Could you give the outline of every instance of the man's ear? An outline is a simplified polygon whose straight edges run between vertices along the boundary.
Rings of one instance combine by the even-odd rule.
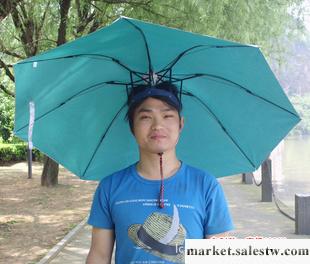
[[[182,116],[179,123],[179,131],[181,132],[183,130],[184,124],[184,117]]]

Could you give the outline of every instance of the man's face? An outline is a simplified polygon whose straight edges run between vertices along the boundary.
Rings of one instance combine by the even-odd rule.
[[[133,120],[133,131],[137,142],[139,146],[141,151],[144,151],[152,153],[156,153],[165,152],[170,150],[174,150],[176,145],[178,141],[179,135],[184,125],[184,120],[183,116],[180,120],[177,110],[173,108],[164,102],[160,100],[150,97],[143,101],[143,103],[135,110]]]

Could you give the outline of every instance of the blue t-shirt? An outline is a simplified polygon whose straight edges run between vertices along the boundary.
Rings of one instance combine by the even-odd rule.
[[[182,163],[178,171],[172,176],[164,180],[164,208],[159,208],[158,201],[161,180],[148,180],[139,175],[134,164],[103,179],[98,186],[95,193],[88,223],[94,227],[106,229],[115,229],[116,247],[115,258],[116,264],[143,264],[184,263],[184,247],[185,239],[201,239],[208,235],[221,233],[233,229],[233,225],[222,189],[215,177],[201,170]]]

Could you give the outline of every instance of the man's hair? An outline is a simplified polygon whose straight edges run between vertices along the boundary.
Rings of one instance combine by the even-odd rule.
[[[182,105],[180,100],[179,100],[177,87],[173,84],[170,82],[166,81],[160,83],[156,85],[156,89],[160,89],[171,93],[176,97],[178,101],[178,105],[174,104],[167,96],[154,95],[146,97],[139,101],[133,102],[133,98],[138,94],[144,91],[149,88],[150,88],[150,85],[146,84],[137,85],[132,88],[128,96],[127,104],[128,106],[128,110],[126,114],[125,118],[129,123],[130,128],[132,133],[133,133],[133,123],[134,113],[137,108],[143,103],[143,101],[150,97],[161,100],[162,101],[166,103],[173,108],[178,112],[180,119],[181,117]]]

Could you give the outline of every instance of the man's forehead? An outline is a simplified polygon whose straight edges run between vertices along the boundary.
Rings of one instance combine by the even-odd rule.
[[[177,111],[172,108],[167,108],[166,106],[166,108],[146,107],[142,107],[137,109],[137,113],[146,112],[153,112],[158,111],[162,112],[175,111]]]
[[[168,104],[167,103],[157,99],[151,98],[149,98],[145,100],[136,110],[137,113],[142,112],[146,112],[159,111],[163,112],[170,111],[177,111],[173,107]]]

